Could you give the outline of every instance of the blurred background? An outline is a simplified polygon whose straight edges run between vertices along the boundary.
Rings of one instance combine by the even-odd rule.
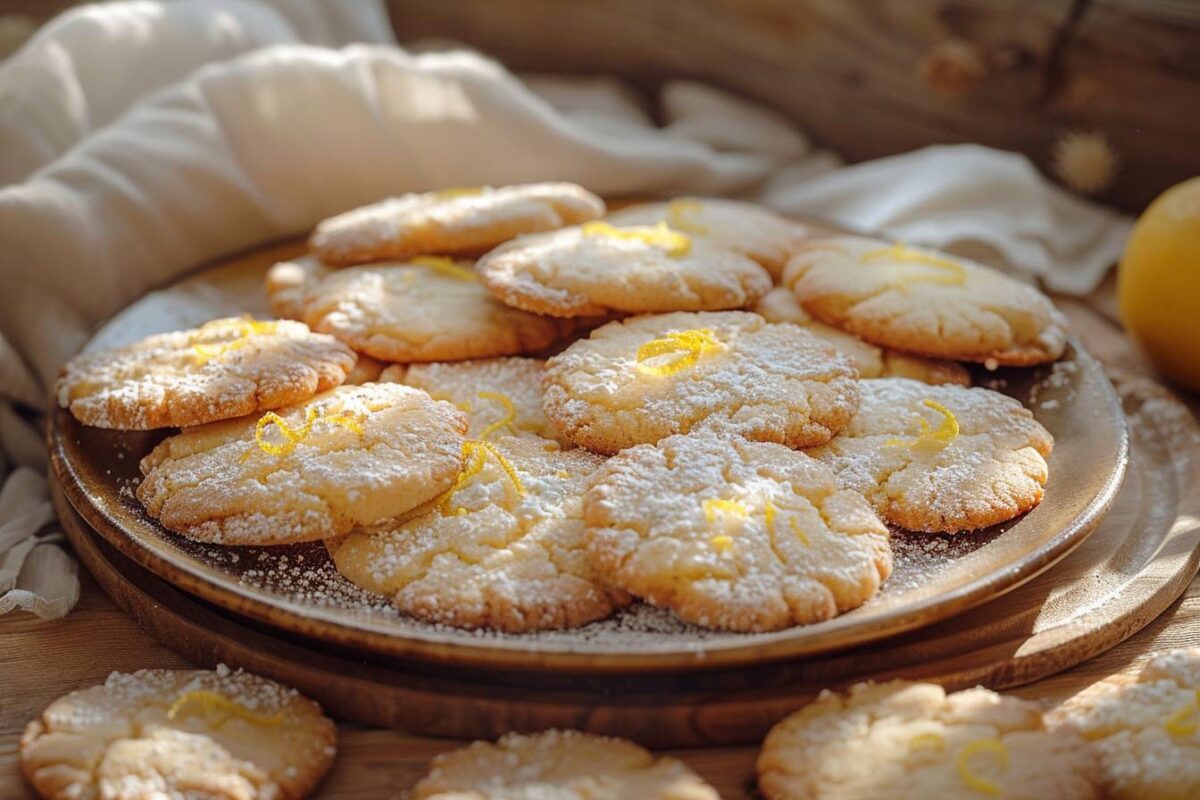
[[[1025,153],[1045,172],[1070,185],[1061,163],[1072,137],[1087,137],[1075,148],[1117,168],[1084,177],[1072,189],[1135,213],[1166,188],[1200,172],[1200,1],[1184,0],[686,0],[389,0],[389,10],[398,41],[451,40],[480,49],[516,71],[615,76],[650,94],[667,78],[694,78],[771,105],[802,125],[814,138],[852,162],[908,151],[933,143],[973,142]],[[3,0],[0,4],[0,51],[10,51],[38,25],[73,4],[64,0]]]

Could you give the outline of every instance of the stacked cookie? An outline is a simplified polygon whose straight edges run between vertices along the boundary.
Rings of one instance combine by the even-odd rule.
[[[962,362],[1024,366],[1057,359],[1066,347],[1063,320],[1043,294],[985,267],[935,252],[861,237],[819,237],[763,208],[731,201],[687,198],[607,212],[602,200],[570,183],[460,189],[397,197],[326,221],[311,235],[309,256],[270,269],[266,294],[280,321],[224,320],[72,361],[59,383],[59,400],[86,424],[129,429],[183,426],[143,460],[138,498],[164,527],[191,538],[230,546],[324,540],[341,574],[417,618],[460,627],[524,631],[585,625],[637,599],[668,607],[690,622],[724,630],[763,631],[826,620],[870,600],[891,573],[890,526],[929,533],[971,531],[1013,518],[1041,501],[1052,438],[1016,400],[974,387]]]

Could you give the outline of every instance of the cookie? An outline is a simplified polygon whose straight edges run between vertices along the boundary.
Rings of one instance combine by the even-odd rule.
[[[1041,502],[1049,471],[1045,459],[1053,448],[1053,436],[1017,400],[987,389],[929,385],[901,377],[860,381],[861,405],[852,422],[825,446],[808,450],[809,454],[833,468],[842,484],[863,494],[887,522],[913,531],[953,532],[983,528],[1003,522],[1027,511]]]
[[[388,367],[385,363],[365,355],[359,355],[354,367],[347,376],[345,385],[360,385],[379,381],[384,370]]]
[[[380,380],[400,382],[426,391],[434,398],[451,402],[466,414],[470,423],[469,436],[490,440],[503,435],[534,436],[555,441],[564,447],[575,446],[547,420],[542,407],[543,395],[542,384],[545,362],[539,359],[515,357],[446,363],[396,365],[386,368]]]
[[[1037,704],[978,688],[948,694],[935,684],[896,681],[880,684],[858,684],[842,695],[825,690],[816,701],[778,723],[765,738],[757,763],[758,787],[767,800],[927,800],[931,798],[1003,797],[1012,800],[1096,800],[1101,797],[1094,758],[1083,739],[1069,730],[1048,730]]]
[[[776,444],[701,433],[668,437],[655,445],[640,445],[615,455],[598,471],[584,499],[584,516],[588,524],[588,552],[597,570],[609,583],[657,605],[673,609],[681,618],[705,627],[736,631],[768,631],[830,619],[871,599],[891,572],[892,557],[887,530],[860,494],[840,488],[831,470],[808,456]]]
[[[216,671],[182,670],[142,670],[132,674],[112,673],[104,683],[60,697],[26,727],[20,743],[20,769],[41,797],[49,799],[88,798],[115,800],[190,798],[265,798],[296,799],[308,796],[331,766],[336,752],[336,729],[317,704],[289,688],[260,677],[220,666]]]
[[[340,267],[380,260],[402,259],[421,254],[477,254],[522,234],[547,231],[596,219],[605,213],[603,200],[579,186],[568,183],[539,183],[523,185],[448,189],[434,192],[407,194],[355,209],[321,222],[310,237],[309,248],[322,262]]]
[[[398,525],[355,531],[333,550],[333,559],[340,573],[359,586],[390,598],[398,609],[421,620],[465,628],[489,628],[513,633],[575,627],[606,617],[629,600],[622,592],[608,588],[598,580],[585,554],[582,494],[589,478],[604,460],[583,450],[563,451],[545,440],[507,436],[494,441],[468,440],[463,452],[463,470],[453,488],[424,512]]]
[[[296,406],[263,415],[190,428],[161,442],[140,464],[144,479],[136,491],[148,514],[170,530],[196,540],[227,545],[266,545],[310,541],[345,534],[354,527],[397,517],[451,488],[459,472],[467,418],[450,404],[432,400],[425,392],[396,384],[369,384],[356,387],[341,387]]]
[[[787,261],[809,239],[809,229],[800,223],[787,219],[760,205],[716,198],[680,197],[667,202],[642,204],[631,206],[609,214],[607,218],[614,226],[653,225],[663,221],[671,228],[682,232],[705,244],[743,254],[763,266],[777,280]]]
[[[304,324],[288,321],[259,321],[248,318],[217,319],[195,329],[153,335],[126,346],[81,354],[66,365],[55,387],[58,402],[86,426],[124,430],[138,430],[195,425],[242,416],[297,403],[341,384],[356,362],[354,353],[332,337],[313,333]]]
[[[818,322],[800,306],[793,293],[785,287],[775,287],[749,309],[763,316],[768,322],[797,324],[810,333],[827,342],[853,362],[862,378],[871,378],[887,376],[906,377],[932,384],[947,383],[970,386],[970,374],[962,364],[942,359],[928,359],[878,347],[831,326]]]
[[[1035,288],[975,262],[933,251],[862,237],[839,237],[813,242],[791,259],[784,272],[783,284],[793,290],[800,304],[819,321],[846,331],[876,345],[927,357],[980,362],[995,365],[1025,366],[1057,360],[1065,350],[1067,321],[1044,294]]]
[[[544,234],[523,236],[494,249],[479,260],[476,267],[485,285],[506,304],[532,312],[561,317],[600,316],[611,312],[630,313],[738,309],[753,303],[772,287],[771,277],[761,266],[745,256],[706,245],[665,225],[616,227],[606,222],[597,221]]]
[[[685,765],[671,757],[658,757],[630,741],[570,731],[551,730],[532,735],[508,734],[494,743],[480,741],[435,757],[430,771],[414,788],[414,800],[635,800],[719,800],[718,793]]]
[[[392,262],[333,270],[308,257],[277,264],[268,272],[266,288],[272,313],[302,320],[319,332],[330,334],[357,351],[384,361],[417,362],[478,358],[534,352],[548,346],[577,329],[574,322],[513,309],[496,300],[479,281],[469,262],[455,262],[442,257],[418,256],[407,262]]]
[[[666,436],[702,429],[715,429],[753,439],[801,447],[822,444],[848,423],[857,408],[858,394],[855,367],[832,347],[794,325],[767,324],[759,315],[743,312],[681,313],[637,317],[607,324],[548,360],[544,385],[546,415],[565,437],[596,452],[611,454],[638,443],[653,443]]]
[[[1200,797],[1200,647],[1158,653],[1135,677],[1118,675],[1096,683],[1054,710],[1052,718],[1066,724],[1089,740],[1099,760],[1107,796],[1117,800],[1182,800]]]

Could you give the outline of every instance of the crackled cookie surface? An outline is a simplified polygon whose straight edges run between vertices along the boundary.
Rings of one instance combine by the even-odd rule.
[[[970,374],[963,365],[945,359],[929,359],[879,347],[868,343],[849,333],[817,321],[800,306],[793,293],[785,287],[775,287],[749,309],[763,316],[768,322],[797,324],[820,339],[825,340],[854,363],[862,379],[886,376],[906,377],[933,384],[970,385]]]
[[[584,500],[584,516],[589,526],[588,551],[598,571],[610,583],[652,603],[672,609],[684,619],[707,627],[738,631],[769,631],[828,619],[870,600],[890,573],[892,562],[887,530],[860,494],[839,487],[831,470],[813,459],[780,445],[703,433],[665,438],[656,445],[640,445],[614,456],[599,470]]]
[[[558,442],[565,447],[574,446],[547,420],[542,407],[543,396],[542,385],[545,361],[539,359],[518,357],[508,357],[457,362],[404,365],[394,365],[384,370],[380,380],[400,382],[426,391],[435,398],[451,402],[467,414],[470,424],[469,435],[476,438],[492,439],[506,435],[528,436],[533,435]]]
[[[753,439],[803,447],[822,443],[847,424],[857,407],[856,373],[851,363],[831,346],[795,326],[768,324],[759,315],[743,312],[681,313],[637,317],[604,325],[547,362],[544,407],[547,416],[565,437],[596,452],[611,453],[638,443],[653,443],[668,435],[702,429],[716,429]]]
[[[470,439],[464,447],[462,471],[451,490],[425,511],[399,525],[353,532],[332,553],[338,570],[357,585],[391,598],[397,608],[418,618],[459,627],[496,629],[513,632],[575,627],[605,617],[629,600],[623,593],[600,583],[584,552],[583,490],[604,459],[583,450],[563,451],[546,440],[508,436],[493,443]]]
[[[436,756],[429,773],[414,789],[414,800],[635,800],[719,800],[717,792],[681,762],[669,757],[657,757],[631,741],[570,731],[551,730],[531,735],[508,734],[494,743],[478,741],[466,747]]]
[[[761,265],[775,278],[779,277],[787,261],[808,239],[809,231],[806,226],[785,218],[762,206],[730,200],[711,198],[680,197],[667,202],[642,204],[625,208],[610,214],[607,219],[615,225],[654,225],[661,222],[706,244],[746,255]]]
[[[849,332],[873,344],[923,356],[1018,366],[1054,361],[1063,353],[1066,343],[1066,321],[1045,295],[1032,287],[975,262],[934,251],[862,237],[838,237],[813,242],[791,259],[784,272],[783,284],[792,289],[801,305],[820,321]]]
[[[760,790],[767,800],[929,800],[933,798],[1003,797],[1012,800],[1091,800],[1101,798],[1095,760],[1082,737],[1068,730],[1047,730],[1037,704],[978,688],[949,694],[935,684],[898,682],[854,685],[846,695],[825,691],[818,700],[779,722],[765,740],[757,764]]]
[[[521,237],[482,256],[476,267],[487,287],[507,304],[536,313],[565,317],[598,316],[611,312],[632,313],[737,309],[754,302],[772,287],[770,275],[757,263],[743,255],[710,246],[666,225],[617,227],[607,222],[597,221],[548,233]]]
[[[55,389],[58,402],[85,425],[122,430],[138,430],[202,424],[292,404],[341,384],[356,362],[354,353],[334,338],[312,332],[303,324],[290,321],[258,321],[246,317],[215,320],[195,329],[154,335],[123,347],[81,354],[66,365]]]
[[[1048,474],[1046,459],[1054,445],[1052,435],[1017,400],[987,389],[929,385],[901,377],[860,381],[861,402],[857,415],[828,445],[808,450],[809,454],[833,467],[843,485],[862,493],[888,522],[910,530],[948,532],[977,529],[1003,522],[1029,510],[1041,501]]]
[[[225,798],[229,800],[294,799],[306,797],[330,768],[335,754],[336,729],[317,704],[289,688],[257,676],[220,667],[217,671],[145,670],[130,674],[112,673],[104,684],[73,692],[55,701],[26,727],[20,746],[21,771],[42,797],[54,800],[169,800],[189,798]]]
[[[415,256],[408,262],[392,262],[333,270],[308,257],[274,265],[267,275],[267,294],[273,313],[302,320],[318,331],[330,334],[358,351],[385,361],[410,362],[465,359],[524,353],[543,349],[576,329],[574,322],[516,310],[496,300],[479,281],[469,262],[433,256]]]
[[[1154,657],[1135,678],[1120,675],[1100,681],[1066,702],[1051,715],[1082,733],[1098,755],[1107,795],[1115,800],[1178,800],[1200,796],[1200,647],[1165,652]]]
[[[571,183],[542,183],[499,187],[457,188],[425,193],[406,194],[347,212],[319,223],[308,243],[316,256],[329,265],[344,266],[386,259],[400,259],[419,254],[469,254],[481,252],[521,234],[548,231],[601,217],[606,209],[602,200],[581,187]]]
[[[193,539],[228,545],[262,545],[309,541],[342,535],[355,526],[395,518],[450,488],[459,472],[466,417],[450,404],[431,399],[425,392],[397,384],[369,384],[356,387],[341,387],[296,406],[263,415],[190,428],[161,442],[140,464],[144,478],[136,493],[150,515],[167,528]]]

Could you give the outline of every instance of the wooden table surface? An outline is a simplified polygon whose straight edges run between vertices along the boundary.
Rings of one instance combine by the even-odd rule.
[[[32,798],[17,769],[17,742],[25,724],[55,698],[74,689],[100,683],[110,671],[131,671],[141,668],[185,668],[190,664],[146,635],[109,600],[85,574],[81,602],[63,621],[43,621],[23,612],[0,616],[0,798]],[[420,778],[433,754],[459,746],[458,742],[427,738],[394,731],[368,729],[356,724],[341,724],[338,762],[316,796],[323,798],[360,798],[364,800],[399,797]],[[1015,694],[1048,702],[1060,701],[1107,674],[1135,671],[1155,650],[1200,645],[1200,583],[1197,579],[1182,598],[1151,625],[1112,650],[1073,669],[1016,690]],[[1090,350],[1113,371],[1149,374],[1147,367],[1113,324],[1087,311],[1097,311],[1111,321],[1113,309],[1111,285],[1106,285],[1085,303],[1058,298],[1059,306],[1071,317],[1074,329]],[[692,749],[675,753],[711,782],[727,800],[753,797],[753,767],[756,747]],[[1200,406],[1193,396],[1188,400],[1194,413]]]

